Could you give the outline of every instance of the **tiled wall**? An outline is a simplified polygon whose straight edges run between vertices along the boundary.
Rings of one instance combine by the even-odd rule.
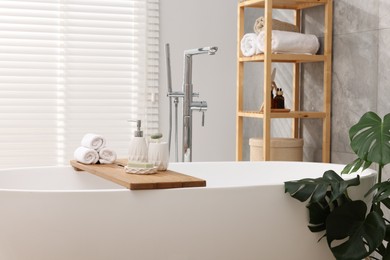
[[[331,150],[332,162],[341,163],[347,163],[355,158],[349,146],[348,129],[366,112],[371,110],[377,112],[382,116],[390,112],[390,0],[335,0],[333,15],[333,63],[332,86],[332,137]],[[303,109],[310,110],[321,109],[322,103],[322,88],[323,64],[304,64],[302,72],[302,99]],[[303,120],[302,131],[305,141],[305,160],[321,160],[321,147],[322,123],[318,120]],[[323,7],[317,7],[303,12],[304,32],[316,34],[322,41],[323,31]],[[262,74],[263,68],[261,63],[245,69],[246,74],[245,83],[249,90],[244,97],[248,99],[250,106],[260,101],[253,101],[253,85],[257,84],[257,88],[261,88],[262,76],[256,74]],[[291,65],[279,64],[276,84],[286,90],[287,100],[291,89]],[[248,120],[244,133],[245,139],[258,135],[261,131],[261,121]],[[273,124],[273,135],[276,136],[282,133],[288,133],[290,128],[290,121]],[[247,13],[246,29],[250,30],[251,23],[261,14],[253,10]],[[286,20],[291,20],[291,14],[279,11],[274,13],[274,18]],[[249,157],[248,151],[245,156]]]

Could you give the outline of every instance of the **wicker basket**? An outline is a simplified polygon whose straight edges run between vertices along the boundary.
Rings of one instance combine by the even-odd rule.
[[[303,161],[303,139],[289,138],[273,138],[269,141],[271,141],[271,149],[270,160],[275,161]],[[263,140],[258,138],[250,138],[249,142],[250,148],[250,161],[263,161]]]

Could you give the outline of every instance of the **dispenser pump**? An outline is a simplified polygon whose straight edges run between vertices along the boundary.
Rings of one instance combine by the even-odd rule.
[[[141,131],[141,120],[128,120],[131,122],[136,122],[137,124],[137,129],[134,133],[134,137],[131,139],[129,149],[129,154],[128,161],[132,163],[147,162],[148,158],[148,149],[146,141],[144,137],[143,136],[143,131]]]
[[[137,129],[134,133],[134,137],[143,137],[143,131],[141,129],[141,120],[136,120],[137,124]]]

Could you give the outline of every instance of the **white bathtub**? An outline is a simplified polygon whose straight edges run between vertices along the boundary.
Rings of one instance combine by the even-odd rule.
[[[339,172],[343,166],[330,164],[266,162],[251,163],[247,162],[171,164],[170,169],[206,179],[207,187],[202,188],[132,191],[85,172],[76,172],[70,167],[33,168],[5,170],[0,171],[0,260],[161,260],[267,260],[306,259],[326,260],[333,259],[324,240],[317,244],[318,234],[312,234],[307,227],[307,212],[305,206],[284,193],[284,181],[321,176],[325,170],[333,169]],[[354,192],[354,197],[364,194],[374,183],[376,175],[373,171],[366,171],[363,175],[359,192]]]

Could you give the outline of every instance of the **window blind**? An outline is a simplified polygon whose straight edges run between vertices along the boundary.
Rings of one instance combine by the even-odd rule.
[[[45,165],[67,165],[85,133],[97,133],[107,138],[107,146],[112,147],[121,157],[127,156],[129,139],[137,126],[127,121],[142,119],[144,134],[158,132],[158,69],[159,47],[159,0],[46,0],[14,1],[0,0],[0,168]]]

